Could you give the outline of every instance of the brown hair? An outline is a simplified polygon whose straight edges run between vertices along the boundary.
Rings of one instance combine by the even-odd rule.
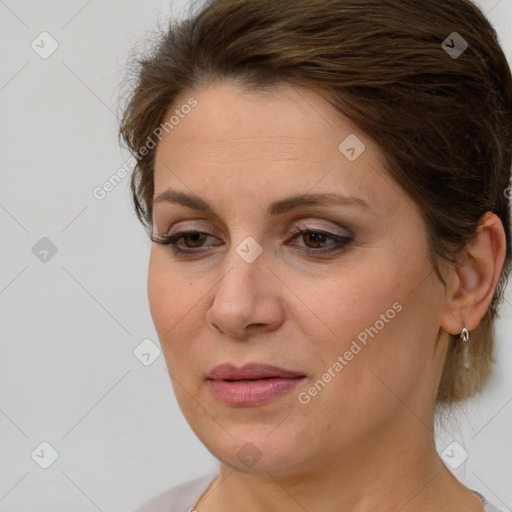
[[[481,216],[490,210],[500,218],[506,234],[506,259],[489,309],[471,336],[471,372],[462,367],[460,339],[453,335],[437,397],[438,404],[460,401],[480,391],[490,375],[494,337],[494,322],[511,265],[510,217],[508,196],[512,146],[512,76],[496,33],[481,11],[468,0],[345,0],[210,0],[184,21],[173,21],[149,54],[137,61],[133,88],[123,115],[119,136],[137,159],[131,180],[132,199],[137,216],[146,227],[152,227],[154,136],[178,97],[217,79],[230,79],[243,86],[259,91],[280,83],[307,85],[325,97],[379,145],[385,156],[389,173],[418,206],[427,227],[431,261],[438,276],[444,283],[436,262],[439,257],[456,264],[458,253],[474,235]],[[447,50],[459,48],[460,35],[469,45],[459,56]]]

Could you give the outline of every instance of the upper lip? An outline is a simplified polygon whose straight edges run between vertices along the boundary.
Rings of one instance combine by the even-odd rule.
[[[291,378],[304,377],[304,374],[294,371],[284,369],[276,366],[259,363],[250,363],[241,367],[237,367],[229,363],[225,364],[221,364],[213,368],[207,375],[207,379],[212,380],[252,380],[275,377],[276,378]]]

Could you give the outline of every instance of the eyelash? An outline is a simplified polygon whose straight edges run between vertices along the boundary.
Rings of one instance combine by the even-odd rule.
[[[311,234],[320,235],[326,238],[320,243],[327,239],[330,239],[336,242],[334,249],[323,250],[313,249],[306,249],[302,248],[298,251],[311,255],[321,255],[336,252],[344,248],[353,241],[353,237],[349,236],[342,236],[320,230],[306,229],[299,228],[288,233],[292,240],[303,235]],[[151,240],[156,243],[166,246],[169,245],[174,254],[196,254],[200,252],[198,249],[191,248],[185,249],[180,248],[177,244],[177,241],[187,235],[202,235],[213,236],[208,233],[193,230],[191,231],[187,231],[179,232],[173,235],[157,238],[151,235]]]

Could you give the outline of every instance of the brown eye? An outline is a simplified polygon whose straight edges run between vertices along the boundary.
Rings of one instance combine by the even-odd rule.
[[[202,246],[199,244],[204,243],[205,238],[209,235],[204,233],[196,232],[191,232],[189,233],[184,233],[181,237],[185,242],[186,247],[190,248],[194,248]],[[190,244],[186,242],[189,240]]]
[[[316,232],[308,232],[302,235],[303,239],[309,247],[314,249],[319,248],[319,244],[321,244],[325,241],[327,237],[324,234]],[[307,243],[310,242],[314,245],[311,247]]]
[[[301,239],[305,242],[305,248],[299,245],[299,250],[314,255],[324,254],[340,250],[353,241],[353,236],[342,236],[318,230],[306,229],[299,229],[291,233],[292,240]],[[326,248],[323,244],[329,240],[333,241]]]
[[[152,235],[151,240],[156,243],[163,245],[169,245],[174,253],[189,253],[200,252],[194,250],[202,247],[206,239],[212,236],[206,233],[195,231],[189,231],[187,232],[180,232],[173,235],[161,236],[158,238]],[[184,245],[178,243],[182,238],[184,242]]]

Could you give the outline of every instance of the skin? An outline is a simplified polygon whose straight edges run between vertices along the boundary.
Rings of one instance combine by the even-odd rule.
[[[147,290],[150,308],[179,405],[195,434],[220,462],[220,475],[195,506],[199,512],[322,510],[326,512],[400,511],[483,511],[481,500],[452,476],[437,454],[433,433],[434,402],[451,333],[460,334],[463,321],[471,333],[484,315],[490,302],[505,255],[505,237],[501,221],[490,212],[484,216],[478,233],[461,256],[460,270],[440,263],[447,288],[438,280],[427,257],[426,227],[414,203],[384,170],[384,158],[378,146],[318,94],[307,88],[282,84],[276,91],[257,94],[225,80],[182,96],[173,108],[194,97],[199,104],[157,146],[155,165],[155,197],[170,188],[199,196],[213,204],[219,216],[166,202],[154,204],[154,233],[162,236],[192,229],[211,235],[203,240],[181,238],[179,246],[197,251],[191,256],[174,255],[170,246],[152,243]],[[259,407],[231,407],[214,399],[205,376],[214,366],[226,362],[240,366],[249,362],[262,362],[305,373],[307,379],[293,390]],[[350,347],[359,334],[374,324],[397,302],[402,308],[307,405],[298,400]],[[293,194],[334,192],[363,199],[370,206],[338,205],[305,208],[271,217],[266,211],[269,203]],[[336,248],[336,241],[287,234],[296,225],[340,235],[353,234],[353,241],[327,255],[308,255],[300,249]],[[349,134],[355,134],[367,147],[352,163],[337,148]],[[235,249],[249,236],[256,240],[264,252],[251,264],[242,259]],[[248,468],[236,455],[250,441],[262,456],[254,466]]]

